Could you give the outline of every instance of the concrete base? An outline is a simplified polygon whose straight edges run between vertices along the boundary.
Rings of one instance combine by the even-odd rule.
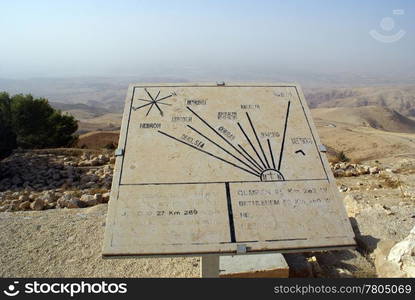
[[[209,255],[205,256],[202,256],[201,259],[200,278],[218,278],[219,276],[219,255]]]
[[[230,256],[220,256],[220,268],[219,277],[230,278],[288,278],[289,274],[289,268],[282,254],[276,253],[269,254],[253,254]]]

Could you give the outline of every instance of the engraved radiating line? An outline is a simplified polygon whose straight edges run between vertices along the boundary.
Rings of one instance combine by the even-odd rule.
[[[279,155],[278,171],[280,171],[282,159],[284,148],[286,134],[287,128],[287,124],[289,115],[290,107],[290,101],[288,101],[288,105],[286,115],[284,128],[283,137],[281,145],[280,156]]]
[[[157,101],[156,100],[157,104],[161,104],[170,106],[173,104],[167,103],[165,103]]]
[[[161,101],[168,98],[173,96],[172,94],[159,99],[157,99],[160,93],[160,91],[158,92],[156,99],[158,100],[153,99],[153,98],[149,92],[148,93],[147,89],[144,89],[149,96],[152,100],[151,101],[149,100],[140,98],[136,100],[146,101],[144,102],[150,102],[148,103],[137,107],[133,107],[131,108],[135,111],[141,108],[149,105],[160,104],[167,105],[171,106],[173,104],[163,103],[159,101]],[[158,107],[160,111],[162,110]],[[147,112],[147,114],[146,117],[148,114]]]
[[[261,165],[257,163],[247,151],[239,144],[238,143],[238,147],[250,158],[250,162],[254,165],[262,172],[264,170],[261,166]]]
[[[274,158],[272,148],[270,142],[270,141],[268,138],[267,141],[271,157],[274,170],[275,169],[276,169]]]
[[[263,161],[259,154],[254,146],[246,133],[242,127],[239,122],[237,124],[241,130],[245,137],[256,154],[260,161],[266,170],[267,167]]]
[[[158,93],[156,99],[153,98],[151,94],[150,94],[146,88],[144,90],[153,101],[153,103],[157,108],[159,111],[161,116],[163,116],[163,112],[158,105],[156,100],[159,94],[160,94],[160,90]],[[149,110],[146,116],[147,116],[153,105],[152,105]]]
[[[248,161],[250,160],[241,152],[229,141],[225,138],[218,132],[208,123],[196,113],[191,109],[187,105],[187,109],[189,110],[200,120],[214,132],[222,139],[228,144],[245,159]]]
[[[144,89],[147,94],[151,99],[151,100],[155,101],[151,94],[150,94],[146,88],[144,88]]]
[[[225,152],[243,164],[254,172],[257,172],[257,170],[256,170],[246,163],[221,146],[203,134],[196,129],[191,126],[192,125],[187,125],[188,127],[206,139]]]
[[[152,100],[150,103],[145,104],[138,107],[132,107],[132,108],[134,111],[146,106],[151,105],[153,104]]]
[[[156,106],[159,111],[161,116],[163,116],[163,112],[160,108],[157,103],[157,101],[154,101],[155,106]]]
[[[257,177],[260,177],[260,175],[256,173],[254,173],[248,170],[233,163],[226,160],[211,153],[204,150],[200,149],[193,145],[192,145],[180,140],[179,139],[172,136],[159,130],[158,132],[170,138],[175,140],[199,151],[215,158],[219,160],[229,164],[248,173],[253,175]]]
[[[155,102],[157,100],[160,93],[160,90],[159,90],[155,98]]]
[[[161,116],[163,116],[163,112],[158,105],[156,100],[158,96],[160,92],[159,90],[159,93],[157,95],[156,99],[152,97],[152,96],[148,91],[146,88],[145,90],[149,97],[153,100],[153,104],[156,106],[159,111]],[[151,108],[150,109],[151,111]]]
[[[146,114],[147,117],[152,108],[154,104],[155,103],[151,103],[151,105]]]
[[[157,100],[158,103],[160,101],[166,99],[173,96],[174,95],[169,95],[167,96],[166,96]]]
[[[256,138],[257,142],[259,145],[261,151],[265,159],[266,164],[270,169],[270,166],[264,151],[261,143],[258,137],[254,126],[248,113],[247,111],[246,114],[246,115]]]

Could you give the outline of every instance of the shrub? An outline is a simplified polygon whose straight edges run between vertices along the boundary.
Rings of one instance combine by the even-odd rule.
[[[343,151],[342,151],[338,153],[337,156],[338,160],[342,162],[349,162],[350,160]]]

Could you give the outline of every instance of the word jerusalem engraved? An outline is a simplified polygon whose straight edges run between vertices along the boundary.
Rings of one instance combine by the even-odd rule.
[[[138,84],[130,86],[126,99],[119,144],[123,154],[117,157],[104,239],[103,255],[193,255],[209,253],[234,254],[241,245],[249,252],[277,251],[281,252],[348,248],[355,245],[353,232],[324,153],[320,152],[320,142],[309,111],[299,86],[294,84],[258,84],[254,85],[236,84]]]

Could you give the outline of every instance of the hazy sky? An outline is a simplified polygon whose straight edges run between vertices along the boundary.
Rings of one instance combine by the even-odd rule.
[[[159,76],[164,74],[186,77],[196,76],[205,72],[220,77],[223,73],[236,72],[246,73],[253,72],[343,72],[372,73],[413,71],[415,67],[415,1],[322,1],[260,1],[114,1],[97,0],[41,1],[0,0],[0,35],[1,39],[0,56],[0,77],[7,78],[67,76],[116,76],[138,75]],[[369,34],[370,29],[389,38],[401,38],[391,44],[378,41]]]

